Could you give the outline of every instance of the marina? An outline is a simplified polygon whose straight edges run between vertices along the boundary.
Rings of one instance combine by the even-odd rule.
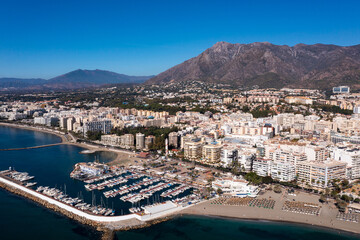
[[[97,190],[101,190],[105,189],[105,187],[109,188],[126,183],[130,178],[133,179],[138,179],[144,176],[140,174],[132,174],[124,177],[119,177],[108,180],[105,181],[97,184],[89,184],[85,185],[86,190],[91,191],[96,189]]]
[[[167,200],[171,200],[175,202],[185,202],[187,197],[191,194],[194,187],[170,179],[166,179],[161,176],[155,176],[146,174],[144,168],[135,168],[135,167],[127,169],[123,167],[112,166],[111,168],[103,164],[93,162],[76,164],[70,175],[73,178],[79,181],[86,183],[84,186],[87,191],[92,191],[101,192],[106,199],[112,199],[117,197],[122,202],[119,204],[131,203],[131,207],[127,209],[120,209],[122,213],[127,211],[131,213],[134,212],[138,212],[136,208],[144,207],[149,205],[163,202]],[[134,208],[134,204],[138,205]]]
[[[164,192],[159,196],[163,197],[174,197],[187,190],[191,188],[188,186],[186,186],[182,184],[182,185],[179,186],[173,189],[167,190],[169,191]]]
[[[82,199],[78,198],[74,198],[70,197],[65,193],[59,190],[60,189],[45,187],[40,186],[35,190],[38,192],[53,198],[57,200],[67,204],[75,207],[83,211],[94,214],[99,215],[109,216],[109,215],[113,216],[115,213],[114,209],[107,208],[103,206],[103,202],[99,205],[97,206],[93,204],[89,204],[85,203]]]
[[[27,182],[35,178],[34,176],[30,176],[27,172],[20,172],[13,170],[10,166],[9,170],[5,170],[0,172],[0,175],[2,175],[12,179],[18,182],[19,182],[19,184],[23,185],[26,187],[31,187],[36,185],[38,183],[36,182]]]
[[[87,202],[84,198],[82,190],[76,197],[68,194],[66,184],[60,187],[38,186],[34,189],[32,189],[38,182],[28,182],[36,177],[28,173],[15,171],[11,169],[0,172],[0,176],[6,178],[46,196],[89,214],[104,216],[116,216],[116,207],[118,215],[122,215],[128,213],[143,213],[144,208],[158,204],[163,204],[167,201],[171,200],[175,204],[184,206],[191,201],[195,202],[199,201],[199,197],[191,191],[193,187],[171,180],[166,179],[162,177],[147,175],[137,169],[126,169],[122,167],[113,167],[108,169],[100,164],[94,163],[88,163],[87,165],[99,168],[103,167],[107,170],[95,176],[88,175],[86,177],[82,172],[72,171],[70,175],[75,181],[82,182],[86,192],[91,192],[91,203]],[[108,207],[109,203],[106,199],[115,199],[116,196],[121,203],[114,206],[114,202],[111,203],[113,207]],[[103,197],[100,196],[100,204],[96,204],[96,194],[100,193]],[[131,207],[126,208],[124,203],[130,203]],[[110,189],[103,192],[105,188]],[[187,194],[182,194],[188,190]],[[78,164],[85,165],[83,162]]]
[[[128,230],[132,228],[146,227],[168,219],[168,217],[188,207],[189,206],[183,206],[171,201],[165,201],[163,202],[150,204],[146,206],[134,207],[129,209],[130,214],[119,216],[114,216],[114,210],[103,207],[103,200],[99,206],[94,202],[90,205],[85,202],[80,198],[74,198],[70,197],[64,192],[56,188],[45,187],[41,186],[37,187],[36,190],[22,186],[13,179],[4,175],[9,171],[0,172],[0,187],[14,193],[36,202],[45,207],[51,209],[79,222],[93,227],[100,231],[106,232],[110,229],[115,230]]]

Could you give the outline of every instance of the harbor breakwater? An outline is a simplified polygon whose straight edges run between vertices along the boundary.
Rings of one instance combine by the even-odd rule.
[[[120,216],[107,217],[92,215],[81,211],[37,192],[8,180],[0,176],[0,187],[14,194],[21,196],[34,202],[46,208],[61,214],[82,224],[90,226],[98,231],[103,232],[103,239],[113,239],[115,231],[125,231],[127,230],[148,227],[154,224],[168,220],[171,213],[164,215],[153,216],[142,219],[143,217],[136,214],[132,214]]]
[[[101,224],[95,221],[93,221],[77,215],[66,210],[56,205],[52,204],[47,201],[37,197],[5,183],[2,181],[0,181],[0,187],[12,193],[23,197],[37,203],[46,208],[62,214],[69,218],[77,221],[83,224],[91,226],[95,228],[100,231],[102,231],[104,226]]]
[[[0,151],[15,151],[20,150],[35,149],[39,148],[50,147],[65,144],[63,143],[54,143],[56,144],[51,144],[36,146],[27,147],[19,148],[12,148],[4,149],[0,149]]]

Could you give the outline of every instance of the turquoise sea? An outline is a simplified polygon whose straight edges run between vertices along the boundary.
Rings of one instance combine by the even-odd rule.
[[[199,217],[195,216],[183,216],[143,229],[117,233],[115,238],[122,239],[213,239],[249,239],[254,240],[283,239],[298,240],[303,239],[330,240],[334,239],[347,240],[360,239],[357,235],[320,228],[283,223],[252,221],[245,221],[230,219]],[[1,240],[18,239],[100,239],[100,234],[92,229],[77,223],[21,197],[9,193],[0,189],[0,218]],[[83,184],[70,179],[69,175],[74,164],[81,161],[93,161],[95,157],[103,161],[109,161],[115,156],[108,153],[80,154],[81,148],[73,146],[60,145],[52,147],[17,151],[0,152],[0,170],[7,169],[10,165],[19,171],[27,171],[31,175],[35,175],[37,182],[61,188],[66,184],[68,195],[77,196],[79,189],[83,189]],[[50,134],[0,126],[0,148],[12,148],[61,142],[59,138]]]

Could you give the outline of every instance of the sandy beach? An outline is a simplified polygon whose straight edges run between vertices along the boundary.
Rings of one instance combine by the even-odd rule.
[[[298,192],[296,196],[290,196],[286,194],[278,194],[268,191],[257,198],[270,198],[276,201],[274,209],[268,209],[256,207],[221,205],[211,204],[211,200],[193,206],[186,209],[180,213],[184,214],[225,217],[231,218],[259,220],[279,221],[313,225],[335,229],[360,234],[360,223],[349,222],[335,219],[338,211],[333,203],[322,204],[318,202],[319,197],[315,195],[301,192]],[[289,212],[281,210],[283,203],[287,200],[293,200],[298,201],[304,201],[304,202],[320,204],[321,208],[320,216],[302,214],[300,213]]]

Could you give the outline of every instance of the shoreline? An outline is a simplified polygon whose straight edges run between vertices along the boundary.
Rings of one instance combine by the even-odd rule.
[[[60,133],[60,131],[53,130],[45,128],[41,129],[34,127],[36,126],[22,125],[24,124],[11,123],[1,122],[0,120],[0,126],[11,127],[18,128],[31,131],[36,131],[45,133],[52,134],[60,138],[62,143],[68,142],[69,141],[65,138],[64,134]]]
[[[321,211],[319,215],[309,215],[298,213],[290,212],[282,210],[282,206],[285,199],[280,200],[284,196],[278,196],[274,209],[268,209],[246,206],[222,205],[211,204],[211,200],[197,204],[199,205],[192,206],[180,212],[179,215],[188,215],[205,216],[244,220],[283,222],[294,224],[302,224],[308,226],[314,226],[328,229],[332,229],[358,235],[360,236],[360,223],[349,222],[336,219],[338,211],[332,203],[321,205]],[[311,198],[317,200],[315,195],[301,194],[305,197]],[[262,199],[262,196],[257,197]]]
[[[254,222],[275,223],[286,223],[290,225],[300,226],[310,228],[316,228],[324,230],[331,230],[332,232],[336,232],[340,234],[344,233],[356,236],[360,234],[359,232],[355,232],[336,228],[333,228],[327,227],[323,225],[319,225],[311,224],[303,222],[298,222],[286,220],[274,220],[258,218],[246,218],[227,216],[223,215],[203,214],[182,213],[175,216],[173,217],[191,216],[198,217],[202,217],[216,219],[225,219],[237,221],[247,221]]]
[[[310,227],[317,227],[327,229],[331,229],[335,231],[340,231],[358,235],[360,234],[360,223],[347,222],[336,219],[335,209],[331,206],[333,204],[322,205],[322,213],[318,216],[306,215],[302,214],[282,211],[279,206],[275,209],[270,210],[268,209],[254,208],[246,206],[235,206],[210,204],[211,199],[186,208],[178,212],[169,213],[163,216],[156,217],[155,219],[144,221],[141,220],[134,225],[123,228],[120,223],[112,226],[106,224],[104,227],[102,223],[96,221],[92,222],[85,221],[80,217],[68,216],[72,213],[60,207],[48,207],[47,204],[28,197],[24,192],[20,193],[11,187],[9,189],[0,185],[4,189],[15,194],[35,202],[48,209],[60,213],[65,216],[78,221],[83,224],[91,226],[98,230],[99,226],[102,226],[100,231],[104,232],[125,231],[131,229],[148,227],[159,222],[166,221],[171,218],[184,215],[197,216],[201,216],[213,218],[222,218],[240,220],[260,221],[279,222],[302,225]],[[14,127],[32,131],[37,131],[56,135],[62,139],[62,143],[77,146],[86,149],[98,151],[108,151],[116,153],[117,157],[109,163],[119,160],[121,153],[133,154],[130,152],[119,150],[109,149],[105,147],[95,146],[89,144],[69,142],[65,136],[51,130],[45,130],[30,126],[0,122],[1,126]],[[283,201],[283,196],[279,196],[278,205]],[[318,197],[313,195],[307,194],[313,198]]]
[[[22,129],[30,131],[35,131],[54,135],[60,138],[63,145],[69,145],[76,146],[82,148],[86,150],[93,150],[95,154],[95,152],[112,152],[116,154],[116,157],[112,160],[107,163],[107,164],[111,164],[115,162],[120,162],[123,160],[122,158],[124,154],[131,155],[132,155],[134,159],[135,155],[134,153],[118,149],[111,149],[104,147],[82,143],[72,142],[68,140],[65,136],[65,135],[66,134],[56,130],[45,128],[39,128],[32,126],[14,123],[10,123],[0,122],[0,126],[11,127]]]

